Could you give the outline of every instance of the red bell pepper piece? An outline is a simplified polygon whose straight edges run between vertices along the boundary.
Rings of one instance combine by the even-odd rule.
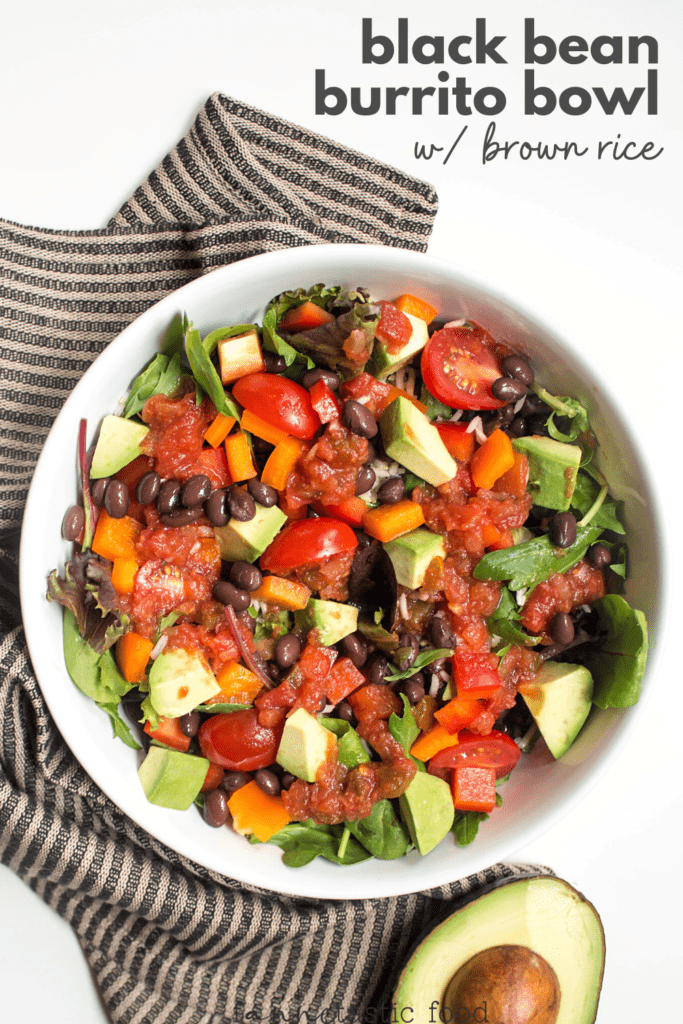
[[[488,813],[496,806],[496,773],[494,768],[490,768],[462,765],[454,770],[452,782],[452,790],[455,809],[459,811],[472,811]]]
[[[355,690],[366,683],[364,676],[348,657],[342,657],[334,664],[324,684],[324,692],[329,703],[335,705],[344,699]]]
[[[483,698],[488,698],[493,696],[502,684],[501,678],[498,670],[499,659],[495,654],[481,653],[472,653],[456,650],[453,659],[454,676],[456,681],[458,697]]]
[[[329,322],[335,319],[333,315],[313,302],[307,301],[298,306],[287,311],[279,322],[278,327],[289,332],[308,330]]]
[[[461,462],[467,461],[474,452],[475,442],[474,432],[468,432],[468,423],[455,423],[437,423],[436,427],[446,448],[453,458]]]
[[[477,698],[466,696],[456,696],[435,713],[435,717],[440,724],[444,726],[450,734],[454,734],[469,725],[482,712],[482,705]]]
[[[185,752],[189,749],[191,738],[183,733],[180,724],[180,718],[169,718],[159,717],[158,728],[152,729],[149,721],[145,722],[144,731],[153,739],[167,746],[179,751]]]
[[[319,416],[321,423],[329,423],[339,418],[341,414],[341,407],[333,392],[323,380],[319,380],[311,387],[309,392],[313,408]]]

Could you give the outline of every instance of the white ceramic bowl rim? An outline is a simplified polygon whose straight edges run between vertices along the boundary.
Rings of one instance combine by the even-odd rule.
[[[22,613],[32,662],[47,704],[66,742],[97,785],[138,825],[191,861],[243,883],[297,896],[344,899],[393,896],[443,885],[478,871],[534,840],[576,806],[618,755],[633,732],[657,671],[664,610],[669,607],[662,514],[646,468],[648,464],[607,386],[590,365],[581,341],[485,280],[434,257],[384,247],[342,244],[306,247],[255,256],[217,270],[182,287],[146,311],[111,343],[79,382],[54,423],[34,475],[25,511],[20,560]],[[635,582],[646,596],[652,642],[641,702],[635,708],[594,717],[576,745],[576,755],[559,762],[532,756],[523,773],[517,769],[504,792],[505,802],[471,847],[458,848],[447,839],[425,859],[414,852],[396,862],[369,861],[343,869],[319,858],[301,870],[283,866],[280,851],[271,845],[255,847],[228,830],[210,830],[201,819],[155,807],[147,802],[137,780],[135,754],[111,736],[108,720],[71,682],[64,667],[61,643],[61,609],[44,601],[46,574],[69,555],[60,537],[61,517],[45,523],[45,509],[66,509],[74,500],[76,478],[70,474],[78,422],[87,410],[92,423],[115,408],[120,393],[154,352],[161,334],[175,313],[184,309],[204,334],[225,322],[251,322],[275,293],[321,281],[353,287],[366,283],[378,298],[416,289],[428,300],[446,296],[446,313],[460,315],[455,307],[488,310],[487,328],[499,317],[520,349],[542,346],[548,366],[537,360],[543,378],[547,368],[559,386],[566,370],[596,402],[596,416],[610,423],[603,442],[609,447],[611,437],[635,476],[624,483],[624,496],[650,531],[640,530],[639,543],[648,544],[647,559]]]

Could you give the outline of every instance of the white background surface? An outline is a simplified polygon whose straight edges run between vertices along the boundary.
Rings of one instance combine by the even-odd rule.
[[[675,0],[646,5],[629,0],[567,4],[516,0],[445,2],[426,0],[418,5],[349,0],[339,9],[316,3],[212,0],[50,4],[29,1],[2,15],[3,60],[0,64],[0,136],[4,141],[0,173],[0,216],[20,223],[63,228],[100,228],[185,131],[208,94],[218,90],[330,136],[434,183],[441,205],[428,251],[488,277],[559,324],[581,322],[595,360],[630,409],[676,535],[681,495],[680,396],[683,386],[679,308],[681,251],[681,9]],[[550,865],[594,902],[603,919],[609,952],[598,1020],[605,1023],[675,1018],[682,948],[680,879],[683,839],[680,790],[680,672],[676,634],[683,610],[675,594],[666,659],[638,732],[580,808],[517,857]],[[314,70],[325,67],[329,86],[362,86],[364,103],[370,86],[437,86],[438,65],[361,64],[361,17],[373,17],[374,32],[395,37],[398,16],[409,16],[411,40],[420,35],[473,35],[475,17],[486,17],[489,35],[506,35],[500,50],[509,63],[456,66],[447,59],[444,69],[465,77],[474,90],[493,85],[507,93],[507,109],[496,117],[496,138],[565,143],[574,140],[590,154],[563,162],[498,158],[483,166],[481,148],[488,115],[398,114],[315,116]],[[536,17],[536,31],[553,36],[652,35],[659,41],[659,115],[647,116],[643,99],[633,114],[523,116],[523,18]],[[69,929],[6,869],[0,868],[0,987],[3,1021],[94,1024],[104,1018],[85,963]],[[561,90],[571,86],[632,89],[645,84],[647,67],[640,65],[561,65],[536,66],[537,83]],[[596,160],[596,142],[617,137],[652,143],[665,151],[655,161]],[[415,142],[446,147],[429,162],[414,159]],[[446,166],[438,163],[466,123],[469,129]],[[679,550],[671,545],[672,571],[682,567]]]

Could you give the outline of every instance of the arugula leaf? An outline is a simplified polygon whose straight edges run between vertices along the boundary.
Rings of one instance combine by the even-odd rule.
[[[290,822],[267,841],[283,849],[283,863],[290,867],[303,867],[317,856],[321,856],[335,863],[344,865],[356,863],[369,859],[371,855],[354,837],[349,837],[343,858],[338,857],[339,845],[344,832],[343,825],[319,825],[309,820],[304,822]]]
[[[163,354],[170,357],[183,352],[185,334],[189,326],[189,321],[185,313],[179,313],[174,316],[161,341],[160,347]]]
[[[123,721],[118,712],[118,705],[114,703],[97,702],[99,707],[109,715],[112,726],[113,736],[122,740],[126,745],[135,750],[141,749],[140,745],[135,740],[127,723]]]
[[[141,707],[142,717],[139,724],[144,725],[145,721],[150,723],[150,727],[153,731],[157,729],[159,725],[159,717],[151,702],[151,698],[149,693],[142,702]]]
[[[584,527],[578,527],[576,542],[567,549],[560,549],[553,546],[550,538],[546,535],[509,548],[487,553],[479,562],[473,572],[475,578],[481,580],[509,580],[510,589],[516,591],[525,588],[530,588],[547,579],[555,573],[564,573],[584,557],[589,547],[595,542],[602,532],[602,527],[590,524]]]
[[[409,678],[426,667],[434,661],[446,657],[453,656],[453,649],[445,649],[428,649],[419,653],[413,663],[408,669],[401,671],[396,670],[385,676],[386,681],[393,682]],[[403,648],[398,651],[394,652],[394,658],[400,656],[401,650],[408,650]]]
[[[534,646],[540,642],[541,636],[532,636],[514,624],[520,619],[520,615],[517,603],[511,592],[507,587],[503,587],[497,608],[486,620],[489,633],[498,637],[509,646],[500,651],[495,652],[502,657],[511,644],[526,646]]]
[[[412,713],[410,704],[405,694],[400,694],[403,704],[403,712],[400,718],[396,713],[392,713],[388,721],[388,725],[389,731],[395,740],[402,745],[406,756],[410,756],[410,748],[419,735],[420,730],[416,723]]]
[[[189,328],[185,336],[185,353],[194,378],[197,383],[207,394],[216,408],[217,412],[233,417],[239,421],[239,413],[235,404],[226,394],[217,371],[203,345],[199,331]]]
[[[596,500],[601,489],[600,485],[586,473],[580,471],[577,476],[575,487],[571,500],[572,507],[584,515],[590,510]],[[591,525],[610,530],[619,534],[624,534],[625,530],[618,517],[618,508],[620,503],[608,497],[602,504],[591,520]]]
[[[347,722],[341,719],[324,716],[319,719],[320,723],[337,737],[337,757],[339,762],[348,768],[352,769],[363,763],[370,761],[370,757],[355,729]]]
[[[554,409],[546,424],[550,436],[561,442],[571,443],[590,430],[587,411],[578,400],[568,397],[557,398],[552,396],[551,400],[545,398],[546,402]],[[555,425],[555,416],[570,417],[569,432],[565,434]]]
[[[409,833],[397,814],[391,801],[386,799],[377,802],[373,807],[369,817],[347,822],[347,828],[372,855],[383,860],[395,859],[406,854],[412,845]]]
[[[593,702],[601,709],[630,707],[637,702],[640,694],[640,686],[648,652],[648,631],[645,616],[641,611],[631,608],[626,600],[620,595],[612,594],[599,599],[592,606],[598,617],[601,636],[598,646],[588,651],[584,661],[593,676],[595,684]]]

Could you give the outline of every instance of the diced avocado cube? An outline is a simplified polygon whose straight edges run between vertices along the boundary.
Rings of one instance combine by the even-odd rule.
[[[285,513],[276,505],[269,508],[257,504],[254,518],[245,522],[232,518],[225,526],[214,528],[219,545],[221,558],[226,561],[243,561],[254,562],[268,547],[287,521]]]
[[[312,783],[316,781],[316,774],[324,762],[329,759],[336,759],[337,742],[335,736],[320,724],[317,719],[304,709],[300,707],[286,720],[276,758],[277,763],[286,771],[304,780]]]
[[[209,761],[205,758],[174,750],[152,745],[138,770],[139,778],[148,801],[159,806],[176,810],[187,810],[197,797],[205,780],[209,767]]]
[[[141,454],[140,445],[149,432],[148,427],[128,419],[112,415],[106,415],[102,422],[90,470],[91,479],[101,478],[113,475]]]
[[[381,415],[380,422],[382,438],[387,455],[435,487],[449,481],[456,475],[457,465],[447,450],[436,427],[430,423],[426,416],[406,398],[398,397],[388,405]]]
[[[576,482],[582,452],[581,447],[557,441],[552,438],[534,435],[513,440],[513,447],[526,455],[529,461],[529,476],[528,491],[533,497],[536,504],[560,511],[569,509]]]
[[[420,527],[391,541],[385,542],[383,546],[394,567],[398,583],[413,590],[422,586],[428,568],[434,557],[445,557],[445,547],[443,537],[424,527]]]
[[[421,854],[425,855],[437,846],[450,830],[455,816],[453,800],[450,787],[444,780],[424,772],[417,772],[406,791],[399,799],[400,810],[413,842]]]
[[[149,674],[150,698],[154,710],[163,717],[176,718],[188,713],[220,692],[220,687],[214,675],[202,655],[197,651],[180,648],[159,654],[153,663]]]
[[[585,666],[553,662],[548,659],[534,679],[519,686],[519,691],[527,705],[553,757],[560,758],[571,746],[586,720],[591,708],[594,684],[591,673]]]
[[[311,598],[305,608],[295,612],[295,620],[297,625],[306,632],[315,631],[318,642],[324,646],[331,646],[346,636],[356,631],[358,619],[358,609],[351,606],[337,602]]]
[[[395,353],[390,353],[387,349],[386,343],[376,339],[373,350],[372,363],[375,376],[381,380],[407,365],[417,353],[425,347],[429,338],[427,323],[419,318],[407,313],[403,313],[409,320],[413,329],[410,337],[404,346]]]

